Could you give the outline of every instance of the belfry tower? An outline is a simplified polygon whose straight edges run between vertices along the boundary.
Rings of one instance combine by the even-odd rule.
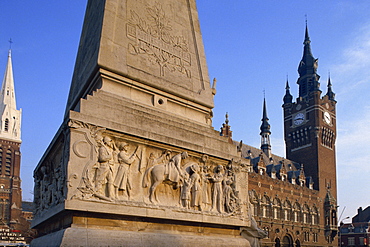
[[[328,193],[330,194],[330,207],[324,206],[322,208],[324,215],[334,215],[333,223],[336,219],[336,215],[332,212],[336,210],[336,166],[335,151],[336,129],[336,102],[330,79],[328,79],[327,92],[323,97],[319,81],[320,77],[317,73],[318,63],[318,59],[314,58],[311,51],[310,40],[307,25],[306,25],[303,56],[299,64],[298,69],[299,76],[297,83],[299,86],[299,95],[295,103],[290,92],[289,83],[286,84],[286,93],[283,99],[284,121],[284,131],[286,147],[286,155],[288,159],[304,164],[306,176],[311,176],[314,183],[313,188],[319,191],[320,198],[324,201]],[[336,233],[331,226],[332,224],[328,221],[325,225],[325,236],[331,236],[327,238],[328,242],[332,241]],[[320,219],[324,222],[324,218]]]
[[[1,90],[0,97],[1,120],[0,129],[0,228],[14,228],[21,216],[21,191],[20,168],[21,125],[21,110],[17,110],[16,103],[11,55],[11,50],[9,50],[8,59]]]

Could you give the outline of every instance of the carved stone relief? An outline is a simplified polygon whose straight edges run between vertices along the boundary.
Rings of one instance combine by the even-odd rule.
[[[82,135],[86,140],[76,139],[70,145],[77,148],[73,153],[74,157],[70,157],[70,163],[74,163],[80,160],[86,162],[83,164],[79,162],[78,166],[84,166],[79,175],[76,169],[69,188],[75,191],[69,195],[71,200],[78,200],[97,201],[118,204],[148,206],[163,206],[176,207],[182,210],[190,210],[236,215],[241,213],[241,202],[237,188],[237,175],[240,171],[239,164],[231,161],[227,164],[221,161],[211,160],[207,155],[193,154],[180,150],[172,151],[164,146],[160,147],[153,143],[141,143],[140,140],[110,132],[104,129],[76,122],[69,125],[75,129],[89,135]],[[79,145],[88,146],[89,141],[93,143],[92,148],[82,149]],[[90,150],[94,154],[89,154],[86,150]]]
[[[190,65],[191,67],[191,56],[189,50],[187,39],[181,35],[174,35],[170,20],[163,9],[161,3],[157,2],[154,6],[147,6],[145,16],[141,16],[132,9],[130,13],[130,18],[127,24],[127,37],[134,41],[128,44],[129,53],[131,54],[145,57],[151,64],[159,66],[159,75],[164,76],[166,71],[173,73],[185,74],[189,79],[191,76]]]
[[[55,150],[51,150],[51,155],[47,156],[42,164],[37,169],[34,174],[34,193],[35,215],[39,213],[63,202],[66,196],[66,173],[65,169],[64,160],[65,156],[63,154],[64,144],[62,140]]]

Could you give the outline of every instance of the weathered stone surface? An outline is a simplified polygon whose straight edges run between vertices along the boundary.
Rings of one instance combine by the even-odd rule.
[[[213,105],[213,97],[210,86],[197,14],[195,0],[177,0],[161,1],[147,0],[143,1],[131,0],[111,0],[104,3],[100,1],[89,1],[73,78],[66,110],[76,109],[79,99],[89,93],[94,85],[91,84],[91,79],[97,68],[104,68],[114,73],[132,79],[135,84],[165,93],[173,99],[177,99],[186,104],[190,103],[197,107],[201,106],[211,109]]]
[[[205,244],[208,246],[218,246],[222,247],[235,246],[250,247],[248,241],[237,235],[228,235],[224,233],[220,233],[211,235],[199,235],[189,232],[185,234],[181,233],[142,232],[134,231],[124,231],[100,229],[88,229],[80,227],[68,228],[37,239],[34,243],[35,246],[43,247],[72,246],[70,247],[85,246],[109,246],[114,247],[118,246],[139,247],[145,246],[160,247],[170,247],[175,246],[184,247],[201,246]],[[57,239],[60,241],[55,241]]]

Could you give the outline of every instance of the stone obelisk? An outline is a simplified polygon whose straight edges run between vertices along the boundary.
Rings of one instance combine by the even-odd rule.
[[[240,235],[240,231],[250,226],[247,183],[248,160],[241,159],[236,146],[213,129],[211,120],[215,89],[210,86],[195,0],[89,0],[87,8],[76,63],[63,123],[34,171],[36,212],[32,225],[39,231],[39,237],[32,242],[32,246],[198,246],[206,244],[213,246],[249,246],[249,242]]]

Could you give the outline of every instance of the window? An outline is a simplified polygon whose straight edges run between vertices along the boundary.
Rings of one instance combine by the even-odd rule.
[[[253,205],[253,215],[256,216],[258,215],[258,204],[256,203],[254,204]]]
[[[294,211],[294,222],[298,222],[298,212],[296,211]]]
[[[305,223],[306,225],[307,221],[307,214],[305,211],[303,214],[303,223]]]
[[[6,118],[4,124],[4,131],[8,132],[9,126],[9,120],[10,119]]]
[[[279,208],[275,207],[273,209],[273,217],[274,219],[278,219],[278,209]]]
[[[267,217],[267,210],[266,205],[263,205],[262,208],[262,217]]]
[[[305,242],[309,242],[310,240],[310,233],[308,232],[304,232],[304,240]]]
[[[317,233],[313,233],[313,242],[318,242],[318,234]]]
[[[365,245],[364,237],[359,237],[359,244],[361,245]]]
[[[297,203],[295,203],[293,209],[294,210],[293,213],[293,218],[294,222],[299,222],[300,220],[300,216],[301,208],[299,204]]]
[[[262,198],[261,203],[261,210],[262,208],[261,216],[266,218],[271,217],[271,204],[270,200],[268,196],[264,195]]]
[[[0,201],[0,218],[5,221],[8,221],[10,216],[10,208],[9,201],[6,199],[4,199]]]
[[[272,217],[275,219],[281,219],[282,215],[281,214],[281,205],[282,207],[280,200],[277,198],[276,197],[273,201],[273,206]]]
[[[318,225],[319,223],[319,214],[317,208],[315,206],[312,208],[311,223],[314,225]]]
[[[353,237],[349,237],[348,240],[348,246],[355,246],[355,238]]]
[[[287,209],[284,209],[284,220],[288,221],[289,219],[289,214]]]
[[[12,158],[12,154],[11,150],[7,150],[6,153],[6,158],[5,171],[5,175],[6,175],[10,176],[11,174],[11,168]]]

